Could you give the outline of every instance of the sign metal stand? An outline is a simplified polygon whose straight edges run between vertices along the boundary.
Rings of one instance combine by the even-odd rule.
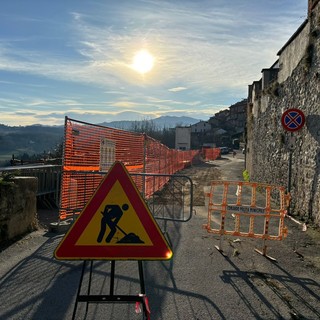
[[[79,302],[85,302],[86,306],[85,317],[86,317],[89,307],[89,303],[136,303],[136,309],[142,305],[143,319],[147,320],[150,319],[150,310],[147,299],[146,295],[144,278],[143,265],[141,260],[138,261],[139,276],[140,284],[140,295],[119,295],[115,294],[114,290],[115,268],[115,262],[113,259],[111,262],[110,278],[110,282],[109,295],[95,295],[91,294],[91,286],[93,270],[93,260],[90,261],[89,276],[88,283],[87,294],[81,294],[81,290],[82,286],[87,263],[89,261],[85,260],[83,262],[82,271],[79,284],[76,300],[74,307],[73,313],[72,320],[76,319],[77,308]]]

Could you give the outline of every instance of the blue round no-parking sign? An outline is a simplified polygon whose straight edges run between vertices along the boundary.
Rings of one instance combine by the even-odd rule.
[[[282,114],[281,123],[285,130],[293,132],[294,131],[300,130],[303,126],[305,122],[305,117],[303,112],[302,111],[298,109],[293,108],[287,110]]]

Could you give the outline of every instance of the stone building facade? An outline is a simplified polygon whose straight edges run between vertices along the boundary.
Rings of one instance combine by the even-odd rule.
[[[210,132],[211,130],[211,126],[209,122],[207,121],[200,121],[192,125],[191,126],[191,132],[194,133],[203,133]]]
[[[243,133],[246,121],[246,110],[247,100],[245,99],[243,100],[238,102],[230,106],[229,109],[230,110],[228,123],[229,123],[235,132],[235,133],[239,133],[239,132]]]
[[[262,79],[254,82],[249,87],[246,136],[246,168],[250,176],[250,180],[286,186],[291,191],[292,198],[290,213],[306,221],[313,221],[320,225],[320,0],[309,0],[308,13],[308,18],[288,41],[278,53],[279,59],[271,68],[262,70]],[[282,114],[287,110],[293,108],[300,109],[304,113],[306,120],[305,124],[301,130],[293,132],[286,131],[281,123]],[[289,164],[290,152],[292,152],[292,163],[289,175]],[[289,185],[289,176],[292,178]]]
[[[246,121],[247,103],[247,99],[244,99],[232,105],[227,109],[222,110],[216,113],[207,121],[199,121],[198,123],[191,125],[191,149],[198,149],[202,147],[220,147],[224,146],[237,148],[233,144],[233,140],[239,140],[239,137],[243,142],[243,135]],[[180,138],[175,140],[180,142]],[[176,143],[176,148],[180,148],[179,147]]]

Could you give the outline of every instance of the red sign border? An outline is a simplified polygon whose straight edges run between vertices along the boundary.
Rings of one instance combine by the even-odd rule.
[[[111,168],[103,180],[74,223],[64,237],[56,249],[54,254],[57,259],[66,260],[161,260],[170,260],[173,254],[171,249],[141,195],[123,164],[117,161]],[[104,246],[86,245],[76,245],[76,243],[108,194],[117,181],[120,183],[127,196],[134,208],[138,217],[149,237],[154,245],[148,246],[139,244],[131,245],[108,245]]]
[[[304,125],[305,123],[305,116],[302,110],[296,108],[292,108],[290,109],[289,109],[284,112],[283,113],[281,119],[282,126],[283,126],[285,130],[292,132],[300,130]],[[286,125],[284,120],[285,118],[290,112],[296,112],[300,115],[302,119],[302,123],[296,128],[294,129],[290,128]]]

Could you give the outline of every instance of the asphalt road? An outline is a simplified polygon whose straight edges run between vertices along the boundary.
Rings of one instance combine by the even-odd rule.
[[[259,240],[244,238],[239,240],[231,237],[222,241],[225,256],[213,247],[219,244],[219,237],[208,233],[201,227],[206,222],[207,208],[203,206],[195,207],[195,215],[188,223],[168,222],[166,228],[175,256],[169,261],[143,261],[146,291],[151,311],[150,318],[167,320],[214,319],[320,319],[320,273],[315,264],[301,253],[306,247],[317,248],[312,246],[312,239],[308,238],[299,225],[289,220],[285,220],[289,230],[289,237],[283,241],[270,241],[267,252],[278,260],[274,262],[256,253],[253,249],[262,245]],[[63,235],[49,233],[44,230],[38,230],[19,241],[0,253],[0,319],[46,320],[71,319],[73,312],[83,263],[79,261],[58,261],[52,256]],[[135,312],[135,305],[126,303],[102,304],[93,303],[89,305],[86,315],[86,304],[79,301],[75,319],[143,319],[142,315]],[[137,261],[115,261],[115,294],[138,295],[140,291],[138,265]],[[111,265],[109,261],[94,261],[90,293],[100,295],[109,293]],[[239,179],[243,168],[243,160],[239,154],[234,160],[231,155],[215,163],[221,172],[223,179]],[[86,271],[83,288],[85,293],[88,281],[88,273]],[[320,254],[314,251],[315,258]],[[158,224],[164,229],[163,222]]]

